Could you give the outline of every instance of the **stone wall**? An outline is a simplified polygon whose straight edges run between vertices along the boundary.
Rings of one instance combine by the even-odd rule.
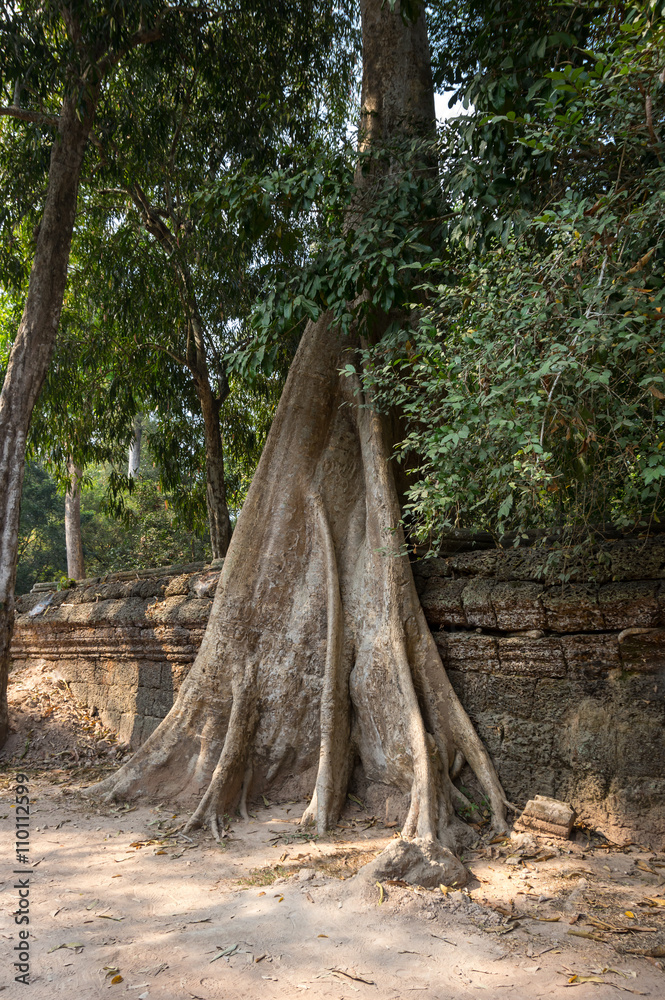
[[[494,760],[509,798],[521,805],[536,792],[570,800],[584,820],[613,839],[665,846],[665,537],[608,543],[583,553],[529,548],[467,552],[415,564],[414,571],[423,607],[452,682]],[[69,684],[76,696],[90,706],[127,741],[138,746],[166,714],[199,646],[220,570],[189,566],[187,571],[146,579],[94,581],[63,593],[34,593],[20,599],[12,652],[15,664],[36,657],[50,664]],[[467,767],[461,780],[473,787],[473,779]]]
[[[49,665],[57,676],[68,682],[76,698],[98,712],[104,723],[116,731],[120,739],[138,747],[168,712],[199,647],[207,623],[220,569],[201,568],[198,572],[175,573],[164,570],[167,575],[144,579],[128,579],[128,572],[100,581],[85,581],[82,586],[60,592],[40,590],[19,598],[12,649],[13,666],[37,659]]]
[[[550,553],[524,549],[467,553],[421,564],[417,578],[422,604],[452,683],[493,758],[510,800],[521,804],[538,792],[571,801],[582,819],[617,841],[636,840],[660,847],[665,846],[665,538],[608,544],[580,561],[571,553]],[[474,781],[466,768],[461,780]]]

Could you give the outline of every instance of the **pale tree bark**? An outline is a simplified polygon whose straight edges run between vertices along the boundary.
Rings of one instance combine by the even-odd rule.
[[[6,690],[14,612],[14,590],[18,545],[18,532],[27,435],[32,411],[44,380],[55,343],[66,281],[71,240],[75,216],[80,171],[97,95],[90,93],[82,119],[78,117],[75,99],[64,99],[51,153],[46,200],[38,234],[25,305],[0,395],[0,746],[6,740],[8,724]]]
[[[212,559],[223,558],[227,552],[230,539],[230,521],[226,493],[223,444],[222,440],[220,414],[220,398],[213,393],[206,371],[196,378],[196,386],[204,421],[205,450],[206,458],[206,498],[212,553]]]
[[[85,574],[80,511],[82,470],[76,466],[71,456],[68,461],[69,486],[65,495],[65,531],[67,566],[67,574],[70,579],[81,580],[85,578]]]
[[[185,357],[180,357],[173,351],[158,344],[148,344],[166,352],[173,360],[189,369],[193,379],[203,418],[206,468],[206,500],[213,560],[226,556],[231,533],[230,519],[227,501],[224,468],[224,453],[221,429],[220,409],[228,392],[228,382],[225,376],[219,393],[215,394],[211,385],[205,327],[199,308],[191,270],[180,252],[179,244],[162,213],[157,211],[139,184],[134,182],[125,189],[140,212],[146,229],[164,249],[176,279],[184,312],[187,318],[187,348]]]
[[[245,816],[247,799],[270,789],[272,797],[312,795],[302,820],[324,833],[339,818],[353,768],[360,763],[366,781],[387,792],[395,788],[411,797],[401,836],[454,848],[461,824],[453,808],[468,803],[452,781],[453,762],[463,754],[488,795],[496,828],[505,829],[505,797],[491,761],[448,680],[419,602],[404,544],[386,426],[357,381],[339,374],[355,345],[342,342],[328,314],[307,327],[292,365],[266,445],[230,544],[202,647],[171,712],[126,766],[91,792],[122,799],[143,794],[194,800],[190,828],[206,824],[218,837],[220,816],[237,806]],[[382,0],[362,0],[364,52],[363,107],[365,145],[398,137],[406,129],[427,127],[434,114],[425,20],[407,23]],[[460,865],[449,851],[453,873]]]
[[[133,437],[129,448],[128,459],[128,478],[133,479],[137,479],[140,466],[142,433],[142,419],[141,414],[137,414],[134,419],[133,424]]]

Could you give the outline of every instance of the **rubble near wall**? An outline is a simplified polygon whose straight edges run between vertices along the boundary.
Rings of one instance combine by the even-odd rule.
[[[581,820],[619,842],[631,840],[661,848],[665,845],[665,535],[565,549],[529,547],[462,552],[413,564],[423,608],[451,680],[494,761],[509,799],[521,805],[536,793],[571,801]],[[138,746],[166,715],[201,642],[220,569],[194,565],[140,580],[127,573],[58,593],[36,592],[19,599],[12,653],[14,662],[42,659],[125,741]],[[465,768],[461,783],[473,787],[472,774]]]

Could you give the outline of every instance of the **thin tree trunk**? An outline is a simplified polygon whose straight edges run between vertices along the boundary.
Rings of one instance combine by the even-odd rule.
[[[0,395],[0,746],[5,742],[8,726],[6,691],[14,613],[14,597],[21,495],[27,435],[32,411],[44,380],[55,343],[66,282],[71,239],[75,217],[80,170],[94,110],[94,101],[91,96],[83,120],[78,120],[76,100],[67,98],[63,103],[58,131],[52,147],[46,199],[38,236],[25,305]]]
[[[70,484],[65,496],[65,530],[67,565],[67,574],[70,579],[81,580],[85,578],[83,547],[81,531],[80,505],[81,499],[81,483],[82,471],[76,465],[71,456],[68,460],[68,469]]]
[[[142,419],[141,414],[137,414],[134,418],[133,426],[134,434],[129,450],[128,457],[128,478],[133,479],[137,479],[140,466],[142,433]]]
[[[187,357],[180,362],[187,366],[192,374],[203,415],[206,457],[206,499],[213,560],[226,556],[231,533],[224,475],[224,460],[220,418],[220,408],[224,398],[215,396],[210,384],[204,324],[200,313],[193,279],[190,268],[177,251],[178,244],[164,219],[157,213],[139,184],[134,182],[126,189],[142,215],[145,228],[164,249],[174,270],[188,324]]]
[[[206,378],[197,380],[197,391],[201,406],[204,423],[206,461],[206,498],[213,560],[226,557],[230,538],[230,521],[226,495],[223,446],[221,433],[220,410],[220,402],[214,394]]]

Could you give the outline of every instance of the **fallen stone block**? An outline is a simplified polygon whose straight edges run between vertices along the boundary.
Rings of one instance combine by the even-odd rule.
[[[514,824],[515,831],[533,833],[566,839],[570,837],[576,814],[575,810],[569,804],[546,796],[536,795],[534,799],[528,801],[523,812]]]

